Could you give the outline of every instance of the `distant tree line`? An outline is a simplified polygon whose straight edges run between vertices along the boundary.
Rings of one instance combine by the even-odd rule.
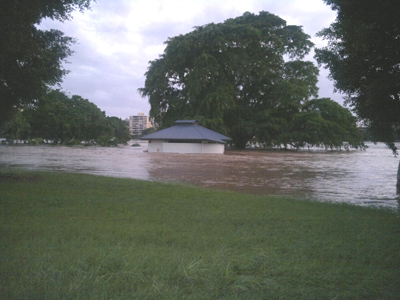
[[[39,140],[45,140],[55,144],[75,144],[83,142],[87,144],[93,144],[106,146],[121,143],[126,143],[130,138],[128,124],[124,121],[116,117],[108,117],[97,106],[86,99],[76,95],[69,97],[59,90],[54,90],[47,93],[14,115],[13,119],[6,122],[1,129],[1,135],[10,140],[25,140],[35,143]]]

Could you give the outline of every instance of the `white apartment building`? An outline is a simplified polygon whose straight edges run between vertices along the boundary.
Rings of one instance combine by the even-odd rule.
[[[138,136],[142,135],[143,130],[153,127],[153,125],[149,117],[150,116],[145,116],[144,113],[140,113],[136,116],[130,116],[129,119],[129,126],[130,134],[133,135]]]

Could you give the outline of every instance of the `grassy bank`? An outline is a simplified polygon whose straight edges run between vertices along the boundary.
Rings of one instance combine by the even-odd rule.
[[[398,215],[386,211],[342,205],[253,196],[170,184],[61,173],[1,172],[0,176],[1,236],[0,299],[398,299],[400,294],[400,221]]]

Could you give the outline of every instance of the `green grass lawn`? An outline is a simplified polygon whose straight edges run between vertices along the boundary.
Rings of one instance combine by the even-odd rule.
[[[0,172],[0,255],[0,299],[400,299],[400,215],[389,211],[344,205],[247,195],[180,185],[73,174],[12,171]]]

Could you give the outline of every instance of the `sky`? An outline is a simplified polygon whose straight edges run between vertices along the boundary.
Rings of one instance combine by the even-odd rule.
[[[261,11],[267,11],[286,20],[288,25],[302,25],[304,32],[311,36],[311,41],[318,47],[326,46],[326,42],[316,36],[317,32],[327,27],[335,20],[336,14],[321,0],[205,0],[99,0],[91,5],[91,10],[87,10],[82,13],[78,11],[74,12],[71,20],[62,23],[45,19],[40,25],[41,29],[55,28],[63,31],[66,36],[74,37],[77,41],[71,48],[75,53],[69,57],[65,68],[70,71],[61,84],[61,89],[69,96],[78,95],[94,103],[109,116],[114,116],[124,119],[139,113],[149,114],[150,106],[147,98],[142,98],[137,90],[144,86],[146,72],[150,61],[157,59],[165,49],[165,42],[168,38],[191,32],[195,27],[211,23],[221,23],[230,18],[235,18],[249,12],[257,14]],[[319,97],[328,97],[342,104],[342,95],[334,93],[333,84],[328,78],[329,72],[320,66],[319,87]],[[305,59],[315,62],[312,51]]]

